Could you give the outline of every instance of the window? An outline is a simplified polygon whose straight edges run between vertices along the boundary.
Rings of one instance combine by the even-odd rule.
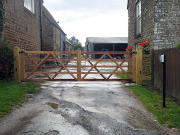
[[[139,1],[136,5],[136,36],[137,36],[141,34],[141,1]]]
[[[33,13],[35,12],[34,9],[34,0],[24,0],[24,7],[25,7]]]

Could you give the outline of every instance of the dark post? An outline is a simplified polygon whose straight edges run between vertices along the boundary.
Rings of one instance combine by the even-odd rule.
[[[163,106],[165,109],[166,105],[166,56],[164,55],[163,69]]]
[[[40,46],[41,46],[40,50],[42,51],[42,8],[43,0],[39,0],[39,6],[40,12],[39,10],[40,14],[39,16],[40,20]]]

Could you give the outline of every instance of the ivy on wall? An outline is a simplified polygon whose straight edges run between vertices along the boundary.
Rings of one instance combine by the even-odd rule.
[[[4,10],[3,1],[1,0],[0,3],[0,37],[1,39],[3,29],[4,19]]]
[[[0,80],[4,80],[4,79],[8,80],[13,78],[14,61],[13,56],[13,51],[9,44],[5,41],[2,39],[2,35],[4,24],[4,5],[2,0],[0,0]]]
[[[13,51],[9,44],[7,42],[0,39],[0,80],[6,80],[13,79],[13,74],[14,64]]]

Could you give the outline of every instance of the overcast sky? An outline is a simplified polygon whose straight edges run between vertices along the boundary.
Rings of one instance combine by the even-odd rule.
[[[86,37],[124,37],[128,36],[128,21],[127,4],[127,0],[44,0],[44,4],[46,7],[51,13],[62,28],[69,38],[72,36],[76,36],[80,41],[83,45],[85,43]]]

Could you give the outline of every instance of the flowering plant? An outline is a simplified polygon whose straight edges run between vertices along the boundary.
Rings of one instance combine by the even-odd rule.
[[[141,46],[148,46],[149,44],[150,43],[145,40],[142,41],[138,44]]]
[[[143,47],[143,50],[145,54],[149,54],[150,53],[150,49],[149,42],[148,42],[145,40],[144,40],[140,42],[139,45],[139,46]]]
[[[127,46],[126,51],[132,51],[132,48],[134,47],[130,46]]]

